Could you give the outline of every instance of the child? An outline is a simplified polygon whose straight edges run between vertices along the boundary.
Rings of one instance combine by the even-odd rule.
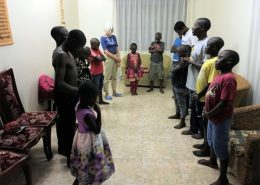
[[[203,159],[198,161],[199,164],[211,167],[212,168],[218,168],[216,156],[220,159],[220,175],[216,182],[215,182],[210,185],[228,185],[227,171],[229,160],[228,146],[230,125],[233,113],[235,96],[236,94],[237,85],[235,77],[232,72],[232,68],[239,62],[239,57],[238,53],[232,50],[224,50],[218,54],[218,59],[215,65],[217,70],[221,70],[221,74],[215,77],[211,83],[206,94],[205,105],[205,109],[204,116],[208,118],[208,127],[207,131],[208,137],[208,143],[211,150],[210,159],[208,160]]]
[[[224,46],[224,42],[222,38],[218,37],[213,37],[208,40],[207,45],[205,49],[205,53],[208,55],[208,59],[206,59],[202,66],[197,78],[196,85],[196,92],[194,92],[193,96],[194,100],[195,98],[198,117],[198,119],[200,123],[200,127],[203,128],[204,143],[201,145],[194,145],[195,148],[202,149],[197,151],[193,151],[194,155],[198,156],[199,157],[204,157],[209,155],[210,151],[207,141],[207,119],[202,119],[202,113],[205,102],[205,95],[209,86],[212,81],[219,73],[219,71],[215,69],[215,64],[217,60],[217,56],[220,49]]]
[[[191,55],[191,57],[186,59],[189,63],[187,79],[186,86],[189,90],[190,96],[196,91],[196,80],[201,67],[203,63],[206,58],[205,49],[208,40],[207,33],[211,26],[211,23],[209,19],[205,18],[198,18],[194,23],[194,25],[192,29],[193,35],[198,37],[198,40],[194,46]],[[197,113],[194,100],[190,98],[190,106],[191,110],[190,123],[190,127],[188,130],[184,130],[181,134],[186,135],[192,135],[196,134],[197,138],[202,138],[202,136],[198,134],[198,132],[200,128],[199,122],[197,118]],[[202,133],[201,129],[199,132]]]
[[[90,40],[91,48],[91,55],[88,59],[90,60],[91,65],[91,69],[92,81],[99,89],[99,104],[110,104],[107,102],[103,101],[102,92],[104,76],[103,73],[103,63],[106,59],[102,53],[99,49],[100,43],[98,39],[97,38],[93,38]]]
[[[129,79],[130,83],[130,91],[132,95],[137,95],[137,91],[138,81],[143,75],[142,71],[140,65],[141,67],[141,61],[140,54],[136,52],[137,48],[137,44],[136,43],[132,43],[130,46],[130,48],[131,52],[127,55],[127,79]]]
[[[175,93],[175,97],[177,101],[177,106],[179,107],[180,111],[180,116],[181,120],[179,124],[175,126],[173,128],[180,129],[186,126],[185,122],[185,118],[187,114],[186,99],[187,88],[186,87],[186,82],[188,70],[188,63],[184,60],[183,62],[182,58],[185,57],[190,57],[191,50],[191,46],[187,45],[181,45],[177,50],[178,54],[180,57],[180,59],[177,64],[173,69],[172,74],[172,81],[173,89]]]
[[[192,47],[195,45],[198,40],[198,38],[192,34],[192,29],[189,29],[185,24],[183,21],[177,21],[174,26],[174,31],[180,35],[182,36],[182,45],[190,45]]]
[[[87,80],[91,80],[91,76],[89,68],[89,64],[87,60],[88,55],[89,57],[91,52],[89,47],[85,46],[76,51],[74,55],[75,55],[75,61],[77,69],[78,75],[78,83],[79,85],[85,81]]]
[[[100,184],[109,178],[114,172],[114,166],[110,149],[108,142],[104,133],[101,129],[101,114],[99,106],[95,103],[98,95],[99,90],[91,81],[87,81],[82,83],[79,89],[79,97],[80,101],[76,107],[76,115],[78,122],[78,128],[75,134],[72,147],[71,156],[71,169],[72,175],[76,177],[73,185],[81,184],[79,185]]]
[[[155,35],[155,41],[151,43],[150,47],[149,48],[149,53],[151,53],[150,63],[149,76],[150,84],[150,88],[146,91],[149,92],[153,91],[153,83],[155,79],[156,75],[160,81],[160,92],[163,93],[164,93],[163,88],[163,62],[164,44],[165,46],[164,42],[161,42],[162,34],[159,32],[158,31]]]

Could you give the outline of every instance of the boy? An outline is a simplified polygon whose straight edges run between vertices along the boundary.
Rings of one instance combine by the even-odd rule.
[[[229,160],[228,146],[230,125],[233,113],[235,96],[236,94],[237,85],[235,77],[232,72],[232,68],[239,62],[239,57],[238,53],[232,50],[224,50],[218,54],[218,59],[215,65],[217,70],[220,70],[221,72],[211,83],[206,94],[205,105],[205,109],[204,116],[208,118],[208,127],[207,131],[208,137],[208,143],[211,149],[210,159],[208,160],[203,159],[198,161],[199,164],[207,166],[213,168],[218,168],[217,161],[217,156],[220,160],[220,175],[216,182],[215,182],[210,185],[228,185],[227,171]]]
[[[67,162],[68,168],[70,163],[70,156],[71,150],[74,134],[75,123],[76,119],[75,114],[75,107],[78,100],[77,94],[78,92],[78,85],[77,70],[73,55],[71,54],[80,48],[84,46],[86,42],[86,38],[83,32],[79,30],[73,30],[69,32],[68,37],[65,42],[61,44],[59,52],[54,56],[53,61],[53,65],[55,72],[54,100],[57,106],[58,114],[58,119],[56,125],[57,129],[58,145],[58,152],[66,156],[67,158]]]
[[[163,88],[163,62],[164,44],[165,46],[164,42],[161,42],[162,34],[159,32],[158,31],[155,35],[155,41],[151,43],[150,47],[149,48],[149,53],[151,53],[150,63],[149,76],[150,84],[150,88],[146,91],[149,92],[153,91],[153,84],[156,76],[158,76],[158,78],[160,81],[160,92],[163,93],[164,93]]]
[[[61,48],[60,47],[63,42],[67,39],[68,35],[68,31],[65,27],[61,26],[56,26],[51,29],[51,35],[53,39],[54,39],[56,43],[56,47],[53,52],[52,58],[54,58],[56,54],[60,52]]]
[[[107,102],[103,101],[102,92],[104,78],[103,71],[103,62],[107,60],[106,59],[100,50],[99,51],[100,42],[97,38],[93,38],[90,40],[91,48],[91,55],[88,59],[90,60],[91,66],[92,82],[98,87],[99,91],[99,104],[110,104]]]
[[[210,152],[210,150],[207,141],[207,121],[206,119],[202,120],[202,113],[205,102],[205,95],[210,84],[216,75],[217,76],[220,72],[215,68],[215,64],[217,60],[217,56],[220,49],[224,46],[224,42],[222,38],[218,37],[213,37],[208,40],[207,45],[205,49],[205,53],[208,55],[208,59],[206,59],[201,68],[197,78],[196,85],[196,92],[194,92],[193,97],[195,99],[198,117],[198,119],[200,123],[200,127],[203,128],[204,142],[202,145],[194,145],[195,148],[201,149],[203,150],[193,151],[194,155],[201,157],[208,156]]]
[[[89,68],[89,64],[87,60],[86,62],[87,57],[90,56],[91,52],[89,47],[87,46],[85,46],[76,51],[76,53],[74,54],[76,58],[75,57],[75,62],[77,67],[78,75],[78,82],[79,86],[84,82],[88,80],[91,80],[91,76]]]
[[[211,23],[209,19],[205,18],[200,18],[196,20],[192,29],[193,35],[198,37],[198,42],[194,45],[192,53],[190,58],[186,58],[187,62],[189,63],[187,79],[186,86],[189,90],[190,96],[195,92],[196,88],[196,82],[198,74],[203,63],[206,57],[205,50],[206,45],[208,40],[207,33],[211,26]],[[190,119],[190,128],[187,130],[185,130],[181,133],[184,135],[191,135],[198,134],[199,128],[200,130],[199,123],[199,122],[197,118],[197,113],[195,105],[195,101],[192,99],[190,99],[191,114]],[[202,138],[202,136],[199,137]]]
[[[181,46],[182,44],[182,38],[181,40],[182,35],[178,34],[180,36],[173,41],[171,50],[172,56],[172,72],[173,70],[177,65],[179,60],[179,56],[177,50],[177,48]],[[173,97],[175,105],[176,110],[176,114],[168,117],[168,119],[180,119],[180,109],[178,105],[178,103],[176,97],[176,92],[174,90],[174,86],[173,89]],[[172,86],[174,82],[174,81],[172,81]],[[173,80],[173,78],[171,79]]]
[[[198,38],[192,34],[192,30],[187,27],[184,23],[183,21],[177,21],[174,26],[174,31],[180,36],[181,40],[182,41],[176,39],[177,41],[174,45],[178,46],[178,44],[183,45],[189,45],[192,47],[195,45],[198,40]],[[176,98],[174,98],[174,101],[176,109],[176,114],[168,117],[168,119],[180,119],[180,109],[178,106],[178,104]],[[186,97],[187,101],[186,99],[187,106],[186,104],[187,110],[189,106],[189,96],[187,93]],[[175,53],[173,56],[173,67],[174,65],[174,61],[178,61],[178,56],[176,57]],[[172,47],[171,49],[171,53],[174,53],[176,47]],[[175,97],[175,93],[173,89],[173,94]],[[186,111],[188,112],[188,110]]]
[[[183,62],[182,58],[185,57],[190,57],[191,50],[191,46],[187,45],[181,45],[177,50],[178,53],[180,57],[180,59],[177,64],[173,69],[172,74],[172,81],[173,89],[175,93],[175,98],[177,102],[177,106],[179,107],[180,112],[180,116],[181,120],[179,124],[175,126],[173,128],[180,129],[186,126],[185,122],[185,118],[187,114],[186,99],[187,88],[186,87],[186,83],[188,68],[188,63],[184,60]]]
[[[192,34],[192,30],[187,27],[184,23],[185,22],[180,21],[177,21],[174,26],[174,31],[180,35],[181,35],[182,39],[182,45],[190,45],[192,47],[195,45],[198,40],[198,38]]]

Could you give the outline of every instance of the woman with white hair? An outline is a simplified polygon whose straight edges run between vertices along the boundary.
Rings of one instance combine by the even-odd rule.
[[[105,26],[104,30],[105,32],[104,36],[101,37],[100,42],[101,40],[101,45],[103,49],[107,59],[105,62],[104,82],[104,85],[105,99],[110,100],[112,100],[112,96],[109,95],[108,86],[109,88],[109,81],[111,80],[112,87],[113,93],[112,95],[115,97],[120,97],[123,95],[121,94],[116,92],[117,78],[117,69],[120,65],[121,60],[120,58],[117,40],[115,36],[115,35],[112,34],[113,30],[112,24],[108,22]]]

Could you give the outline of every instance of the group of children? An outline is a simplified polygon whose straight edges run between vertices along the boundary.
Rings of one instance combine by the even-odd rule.
[[[176,114],[168,118],[173,119],[180,119],[180,123],[173,128],[179,129],[186,126],[185,119],[188,113],[188,108],[191,107],[190,129],[182,131],[182,135],[191,135],[195,138],[204,137],[204,144],[193,146],[199,150],[193,152],[197,156],[210,156],[210,160],[199,160],[198,163],[213,168],[218,168],[217,156],[220,160],[220,175],[218,179],[213,185],[228,185],[227,173],[228,161],[228,133],[233,111],[233,107],[236,91],[236,81],[231,69],[239,62],[239,56],[235,51],[229,50],[219,52],[225,42],[219,37],[207,38],[207,32],[212,25],[207,18],[200,18],[195,21],[192,31],[186,27],[183,22],[177,22],[174,28],[179,37],[171,51],[174,52],[173,60],[172,79],[173,90],[176,107]],[[99,96],[99,104],[109,104],[102,99],[102,91],[104,78],[103,71],[103,62],[107,60],[99,49],[100,41],[95,38],[90,40],[91,48],[85,47],[86,39],[83,33],[79,30],[73,30],[68,33],[62,27],[60,30],[66,40],[62,39],[61,35],[57,36],[55,32],[51,34],[58,44],[53,54],[53,64],[55,71],[55,102],[58,108],[59,118],[57,129],[59,152],[67,157],[67,162],[71,169],[72,173],[76,178],[73,184],[99,184],[111,176],[114,171],[114,166],[110,149],[105,135],[101,128],[101,112],[96,100]],[[163,60],[164,44],[161,40],[161,33],[157,32],[155,36],[155,41],[150,44],[149,51],[151,55],[151,60],[149,72],[150,87],[147,91],[153,91],[153,83],[156,75],[160,81],[160,92],[163,93]],[[127,77],[130,81],[130,90],[132,95],[137,95],[138,80],[142,77],[141,60],[140,55],[137,51],[137,45],[133,42],[130,47],[131,52],[127,55]],[[104,53],[119,64],[120,63],[117,46],[114,41],[110,39],[107,45],[112,44],[113,48],[106,48]],[[63,138],[69,136],[75,139],[73,143]],[[76,133],[74,130],[75,116],[78,121]],[[113,89],[113,96],[121,96],[117,92]],[[71,115],[72,108],[76,115]],[[112,72],[108,78],[113,78]],[[191,98],[187,101],[187,94]],[[75,73],[78,77],[75,82]],[[105,97],[109,98],[107,91]],[[79,100],[78,105],[74,103]],[[114,68],[112,64],[110,70]]]
[[[172,83],[176,109],[176,114],[168,118],[171,119],[180,119],[180,123],[173,128],[180,129],[186,126],[185,121],[187,114],[188,107],[191,107],[190,124],[190,128],[182,132],[183,135],[191,135],[196,139],[204,138],[204,143],[192,146],[200,150],[193,151],[194,155],[201,157],[210,156],[209,160],[202,159],[198,161],[199,164],[218,169],[217,158],[220,158],[220,175],[216,182],[211,185],[228,185],[227,171],[229,159],[228,149],[229,133],[235,98],[237,85],[232,69],[239,61],[239,54],[232,50],[219,51],[224,45],[223,39],[219,37],[207,38],[207,32],[211,26],[210,20],[206,18],[199,18],[194,23],[192,30],[188,29],[182,21],[176,23],[174,28],[180,37],[175,40],[172,50],[173,56]],[[187,101],[187,95],[189,95],[189,99]],[[191,30],[193,35],[191,35]]]

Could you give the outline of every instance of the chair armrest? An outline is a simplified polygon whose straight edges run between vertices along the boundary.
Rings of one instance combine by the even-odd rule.
[[[260,105],[251,105],[249,106],[242,107],[236,108],[234,109],[233,122],[232,126],[231,124],[231,129],[236,130],[260,130]]]
[[[260,172],[260,135],[258,134],[253,134],[248,136],[245,145],[245,152],[246,161],[245,165],[246,169],[246,172],[243,185],[244,184],[260,184],[260,180],[259,176]]]

